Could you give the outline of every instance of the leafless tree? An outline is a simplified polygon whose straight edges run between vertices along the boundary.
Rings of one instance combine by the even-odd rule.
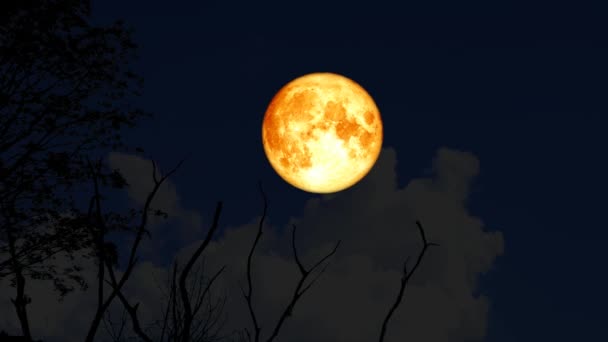
[[[282,311],[276,323],[270,331],[269,336],[263,339],[259,320],[256,314],[253,302],[252,261],[255,250],[263,233],[264,222],[266,218],[268,205],[266,196],[260,183],[259,188],[263,201],[263,212],[259,222],[257,232],[248,255],[246,272],[247,282],[247,291],[241,287],[242,293],[247,305],[252,326],[253,326],[253,332],[246,328],[237,332],[236,341],[258,342],[262,340],[267,342],[271,342],[275,340],[279,334],[286,320],[292,315],[297,303],[325,271],[328,266],[327,260],[335,254],[341,242],[340,239],[335,245],[333,249],[327,254],[314,263],[310,268],[306,268],[303,264],[298,254],[296,246],[296,226],[292,225],[291,244],[294,260],[298,268],[300,275],[298,282],[289,301]],[[382,323],[382,327],[379,336],[379,341],[383,342],[385,337],[389,321],[397,309],[402,304],[404,294],[407,284],[419,266],[428,248],[432,246],[438,246],[438,244],[428,242],[423,228],[419,221],[415,221],[423,243],[423,247],[417,258],[412,270],[408,270],[407,266],[409,259],[408,257],[403,265],[402,277],[398,293],[393,304],[390,308]],[[316,275],[309,281],[307,281],[312,274]]]
[[[16,291],[12,301],[24,338],[33,340],[27,309],[32,300],[26,291],[27,279],[50,279],[62,296],[77,287],[86,288],[80,268],[73,263],[61,270],[48,262],[58,255],[90,251],[89,257],[96,261],[97,281],[95,285],[96,306],[85,341],[92,342],[108,315],[110,306],[118,300],[129,317],[135,334],[144,341],[158,340],[140,320],[138,313],[139,303],[131,303],[124,293],[125,286],[138,262],[138,250],[143,239],[150,235],[147,227],[150,215],[165,216],[160,209],[150,207],[161,185],[178,169],[181,163],[164,175],[159,175],[156,164],[152,164],[153,185],[141,209],[120,213],[104,210],[103,192],[107,187],[122,189],[128,185],[120,173],[109,169],[102,160],[91,157],[122,146],[120,129],[133,126],[147,114],[129,105],[130,95],[138,95],[141,79],[130,70],[136,47],[127,28],[119,22],[103,27],[89,23],[90,0],[46,0],[42,1],[0,1],[0,278],[9,278]],[[209,232],[194,253],[181,265],[173,264],[159,340],[172,342],[211,341],[227,336],[221,334],[225,296],[213,296],[213,285],[226,269],[207,270],[201,257],[217,231],[222,205],[219,201]],[[296,243],[296,227],[292,226],[291,247],[300,277],[291,297],[264,338],[268,342],[274,341],[304,295],[326,270],[329,260],[341,245],[339,240],[332,251],[307,268],[298,254]],[[243,340],[261,342],[262,332],[253,303],[254,293],[252,261],[263,231],[267,210],[267,200],[260,183],[264,207],[258,229],[247,258],[246,287],[241,288],[253,328],[238,332]],[[390,319],[403,300],[406,285],[418,267],[427,249],[434,244],[427,242],[421,224],[417,223],[424,245],[411,271],[404,262],[403,275],[397,297],[383,321],[380,337],[382,342]],[[118,230],[134,238],[126,251],[126,264],[119,265],[119,252],[107,235]],[[77,194],[92,182],[93,193],[85,208],[81,208]],[[125,320],[120,320],[118,329],[109,334],[119,340],[123,337]]]
[[[296,243],[296,226],[292,225],[292,250],[300,275],[298,282],[289,301],[285,306],[265,342],[273,342],[277,337],[286,320],[292,315],[296,305],[301,298],[306,293],[325,271],[328,264],[326,262],[331,256],[335,254],[341,242],[342,241],[338,241],[332,251],[314,263],[312,267],[306,268],[303,264],[297,252]],[[258,225],[258,229],[247,259],[247,290],[241,288],[243,297],[247,303],[247,305],[253,327],[253,333],[248,329],[244,330],[248,341],[252,341],[259,342],[262,338],[261,333],[262,333],[253,303],[252,261],[255,250],[263,233],[264,222],[267,214],[267,199],[260,181],[259,188],[263,201],[263,212]],[[315,276],[309,280],[310,275]],[[324,264],[324,268],[318,268]]]
[[[88,230],[79,222],[72,222],[73,210],[78,206],[78,195],[89,178],[86,157],[122,146],[121,129],[135,125],[146,114],[129,104],[130,97],[138,94],[141,79],[130,70],[135,53],[135,45],[127,28],[120,21],[103,27],[90,23],[90,0],[44,0],[40,1],[0,1],[0,278],[8,279],[15,288],[15,295],[12,300],[22,333],[26,339],[32,339],[27,309],[33,299],[27,294],[26,284],[28,279],[42,279],[51,280],[62,297],[77,286],[85,286],[79,268],[71,264],[61,269],[49,262],[58,255],[73,255],[89,247]]]

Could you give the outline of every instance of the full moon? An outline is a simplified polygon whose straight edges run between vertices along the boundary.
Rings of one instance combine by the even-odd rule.
[[[304,191],[315,193],[331,193],[340,191],[350,187],[362,179],[372,168],[379,156],[383,138],[383,127],[379,111],[374,101],[364,88],[349,78],[333,73],[312,73],[295,79],[283,86],[273,98],[266,111],[262,126],[262,139],[265,153],[273,169],[289,184]]]

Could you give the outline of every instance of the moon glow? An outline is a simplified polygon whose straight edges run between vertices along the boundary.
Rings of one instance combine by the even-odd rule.
[[[372,97],[358,84],[349,78],[333,73],[312,73],[293,80],[280,89],[271,101],[266,111],[262,126],[262,139],[265,153],[271,165],[281,178],[296,188],[313,193],[331,193],[340,191],[352,186],[363,178],[372,168],[379,156],[383,138],[383,127],[379,111]]]

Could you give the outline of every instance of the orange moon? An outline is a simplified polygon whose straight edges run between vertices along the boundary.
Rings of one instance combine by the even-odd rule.
[[[283,86],[273,98],[266,111],[262,126],[262,139],[265,153],[271,165],[283,180],[295,187],[308,192],[317,193],[334,193],[350,187],[362,179],[372,168],[379,156],[383,139],[383,125],[377,105],[365,89],[349,78],[333,73],[312,73],[297,78]]]

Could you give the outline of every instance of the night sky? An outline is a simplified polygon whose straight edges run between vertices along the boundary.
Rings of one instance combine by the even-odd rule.
[[[471,152],[479,159],[480,171],[472,186],[469,211],[483,220],[488,229],[504,233],[504,253],[481,280],[481,290],[490,300],[487,341],[596,339],[605,334],[600,324],[608,301],[604,289],[608,283],[602,269],[607,238],[603,215],[607,166],[603,160],[608,109],[605,99],[608,88],[608,45],[600,27],[606,26],[588,8],[584,11],[555,4],[518,8],[505,2],[495,5],[450,3],[387,5],[364,3],[360,5],[280,2],[269,5],[208,2],[197,4],[125,6],[122,2],[100,2],[95,9],[102,19],[123,18],[134,27],[141,50],[141,66],[146,84],[142,105],[156,114],[156,118],[140,128],[133,140],[146,147],[149,153],[170,166],[185,154],[192,153],[191,159],[174,181],[185,206],[210,214],[217,199],[226,201],[224,223],[237,225],[259,215],[261,206],[255,182],[261,178],[268,188],[272,220],[280,224],[300,213],[305,202],[313,196],[286,185],[274,172],[265,159],[260,136],[261,119],[272,96],[289,80],[309,72],[328,71],[344,74],[362,84],[374,98],[381,111],[385,129],[384,146],[396,150],[398,183],[403,188],[412,178],[425,176],[439,147]]]
[[[607,279],[605,272],[606,223],[603,213],[607,187],[605,155],[607,123],[608,59],[607,25],[600,8],[573,9],[555,2],[545,5],[516,7],[504,1],[478,3],[442,2],[384,5],[375,2],[334,4],[284,1],[266,5],[225,1],[179,2],[132,2],[94,1],[94,20],[103,24],[120,18],[133,28],[141,51],[137,69],[145,79],[144,94],[136,103],[155,115],[127,135],[128,142],[139,146],[165,170],[188,157],[159,200],[168,205],[172,219],[156,228],[164,243],[144,248],[145,259],[160,269],[170,263],[172,254],[203,237],[217,200],[224,201],[217,249],[233,247],[227,241],[257,222],[263,208],[256,183],[261,179],[269,199],[269,223],[276,232],[268,234],[285,260],[269,252],[259,259],[277,268],[259,272],[281,280],[279,268],[296,271],[283,237],[290,222],[298,223],[303,252],[345,238],[344,261],[337,255],[335,272],[322,277],[314,286],[332,292],[350,261],[385,248],[391,251],[367,260],[370,274],[379,276],[383,284],[373,283],[374,291],[392,299],[399,285],[398,265],[420,247],[415,232],[380,238],[368,233],[398,231],[401,224],[413,228],[412,217],[427,223],[429,237],[443,245],[430,251],[412,291],[407,290],[402,308],[407,313],[395,320],[392,327],[397,335],[399,322],[411,320],[421,328],[388,339],[422,341],[597,341],[606,338]],[[269,101],[285,83],[308,72],[331,71],[354,79],[370,93],[380,110],[384,125],[384,149],[374,169],[359,185],[330,197],[306,193],[287,184],[270,168],[261,143],[261,122]],[[302,306],[302,320],[295,319],[280,341],[294,341],[300,329],[310,330],[307,341],[359,341],[357,327],[363,326],[354,313],[351,323],[352,335],[308,317],[309,306]],[[123,154],[111,154],[109,162],[122,170],[134,188],[131,200],[138,201],[137,186],[151,174],[146,160]],[[357,222],[371,222],[378,225],[349,235],[349,224],[358,227]],[[384,246],[385,240],[398,242],[401,237],[410,239],[401,246]],[[479,295],[485,296],[487,313],[477,301]],[[366,306],[354,297],[352,310]],[[399,209],[400,203],[409,203],[409,209]],[[370,326],[371,335],[377,334],[377,326]],[[311,293],[310,303],[320,300]],[[247,233],[245,247],[253,235]]]

